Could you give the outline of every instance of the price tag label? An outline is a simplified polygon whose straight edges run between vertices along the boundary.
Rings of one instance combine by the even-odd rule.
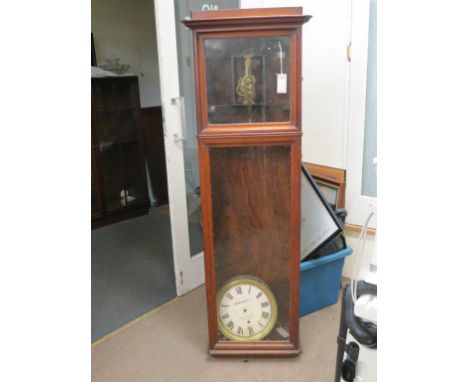
[[[287,92],[287,74],[283,73],[277,73],[277,94],[286,94]]]

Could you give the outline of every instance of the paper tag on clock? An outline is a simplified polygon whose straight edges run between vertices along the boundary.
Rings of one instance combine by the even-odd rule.
[[[287,74],[283,73],[277,73],[277,93],[280,94],[286,94],[287,92]]]

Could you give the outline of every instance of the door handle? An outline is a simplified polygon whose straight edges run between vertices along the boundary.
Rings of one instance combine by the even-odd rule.
[[[171,105],[179,105],[180,113],[180,117],[181,121],[180,126],[180,131],[176,133],[173,134],[173,139],[175,142],[180,141],[186,140],[187,138],[186,118],[185,113],[185,100],[183,96],[177,96],[179,97],[175,97],[171,98]]]

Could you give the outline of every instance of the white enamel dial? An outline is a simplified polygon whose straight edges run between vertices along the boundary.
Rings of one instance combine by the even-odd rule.
[[[258,340],[266,336],[273,328],[276,322],[277,314],[277,305],[273,294],[267,284],[258,278],[251,276],[241,276],[230,280],[222,287],[218,295],[218,326],[221,332],[228,338],[232,340],[245,341],[249,341]]]

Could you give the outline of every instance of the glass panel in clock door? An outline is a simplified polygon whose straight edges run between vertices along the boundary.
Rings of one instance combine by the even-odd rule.
[[[91,149],[91,213],[92,217],[97,217],[101,212],[100,199],[99,191],[97,185],[97,180],[95,152],[96,149],[94,143],[94,138],[92,135],[91,144],[92,148]]]
[[[91,211],[92,215],[94,215],[98,213],[98,203],[97,199],[98,199],[96,187],[95,174],[92,167],[91,172]]]
[[[291,149],[289,145],[272,146],[232,147],[213,147],[209,149],[212,202],[214,249],[219,337],[221,341],[287,340],[289,336],[289,303],[290,213],[290,161]]]
[[[266,37],[222,38],[205,39],[206,81],[208,118],[208,124],[222,124],[288,122],[290,118],[290,36],[270,36]]]

